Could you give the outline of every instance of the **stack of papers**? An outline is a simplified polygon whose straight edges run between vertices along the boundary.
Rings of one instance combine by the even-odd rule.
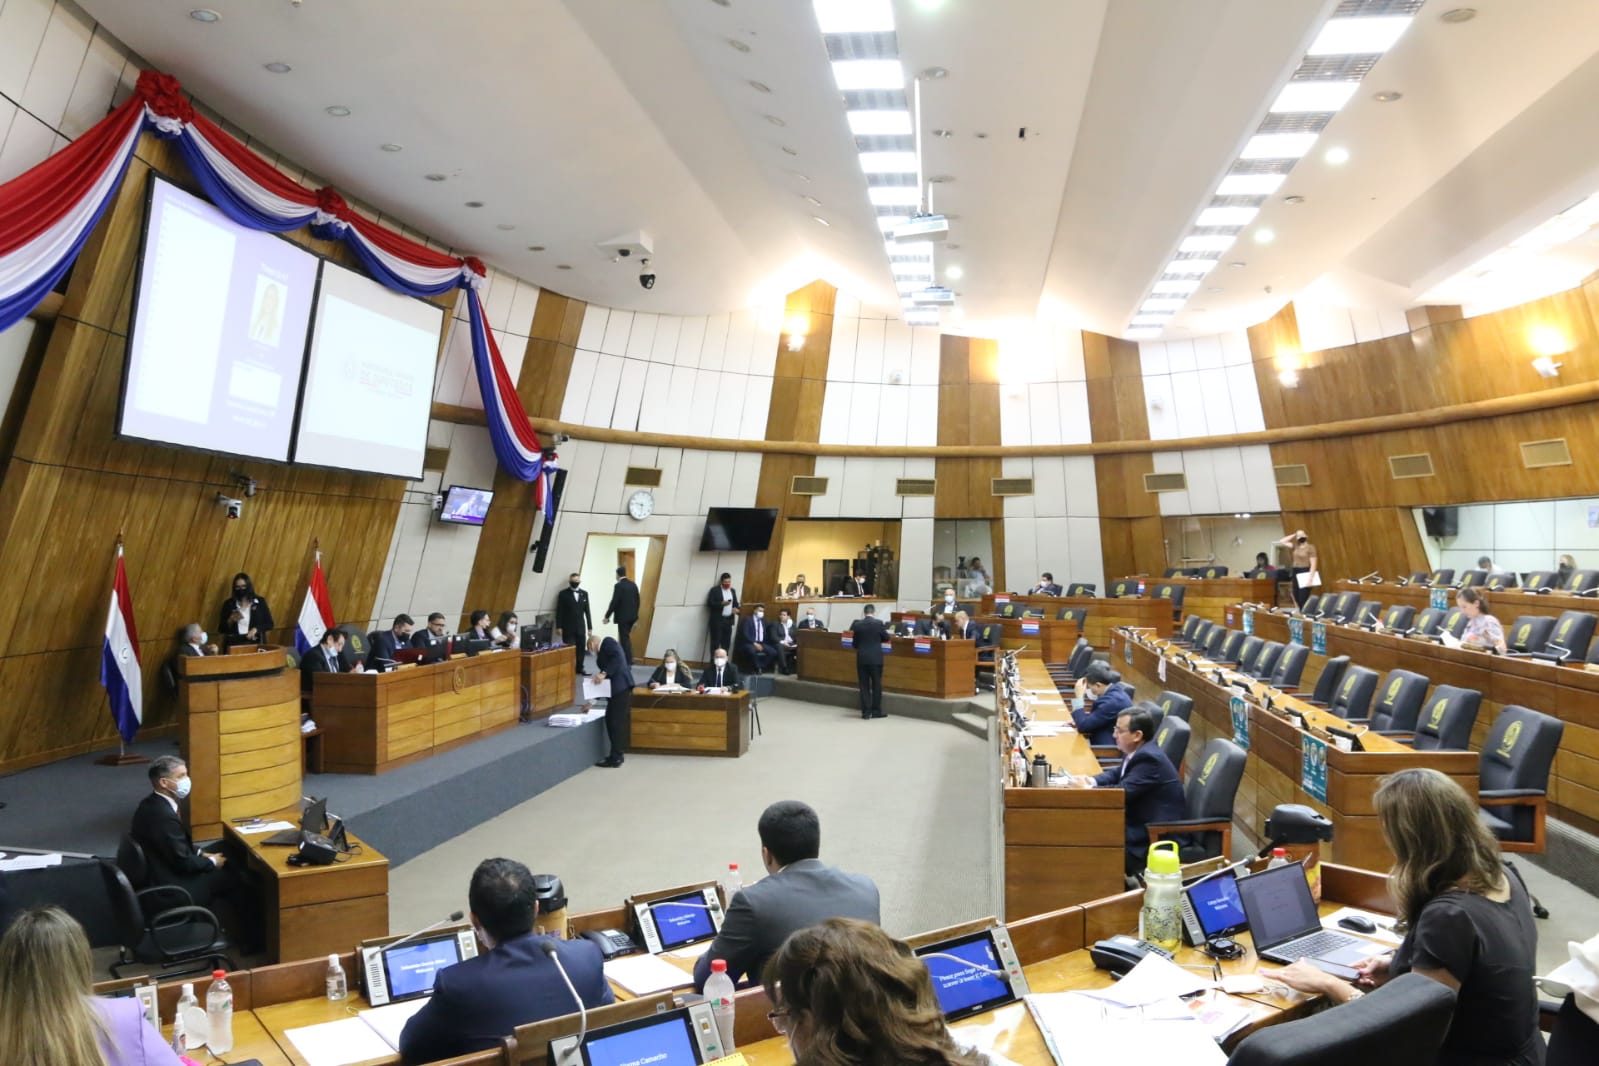
[[[400,1034],[408,1020],[428,1003],[429,997],[423,996],[415,999],[382,1007],[358,1011],[358,1017],[376,1032],[395,1050],[399,1050]]]
[[[0,858],[0,872],[11,872],[43,868],[61,865],[63,857],[60,853],[48,853],[46,854],[21,854]]]
[[[580,713],[562,713],[552,715],[544,721],[547,727],[566,728],[573,727],[601,719],[605,716],[605,712],[602,708]]]
[[[1227,1058],[1217,1042],[1248,1021],[1248,1009],[1214,998],[1190,1002],[1180,997],[1212,989],[1214,983],[1163,958],[1150,955],[1118,982],[1105,989],[1028,995],[1025,1001],[1056,1061],[1065,1065],[1059,1047],[1070,1046],[1072,1062],[1107,1061],[1179,1062],[1186,1066],[1224,1066]]]
[[[693,975],[656,956],[646,954],[621,957],[607,961],[602,966],[607,979],[617,984],[636,997],[693,985]]]

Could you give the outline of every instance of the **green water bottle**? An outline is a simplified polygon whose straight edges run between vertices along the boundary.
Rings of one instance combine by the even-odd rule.
[[[1140,913],[1139,938],[1173,952],[1180,946],[1182,925],[1181,912],[1181,877],[1178,844],[1174,841],[1160,841],[1150,847],[1144,876],[1145,888],[1143,904]]]

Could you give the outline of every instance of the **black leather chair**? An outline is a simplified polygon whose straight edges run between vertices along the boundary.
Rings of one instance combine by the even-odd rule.
[[[182,974],[236,968],[227,955],[230,947],[217,918],[210,910],[194,905],[187,891],[179,886],[165,885],[134,888],[148,879],[148,867],[141,846],[126,834],[119,844],[117,861],[100,860],[102,879],[121,949],[118,961],[110,967],[112,976],[120,978],[122,969],[135,964],[159,966],[162,980]]]
[[[1570,576],[1565,586],[1565,591],[1573,593],[1587,593],[1599,587],[1599,570],[1593,569],[1575,570]]]
[[[1556,619],[1546,616],[1530,616],[1519,616],[1505,632],[1507,647],[1511,653],[1526,654],[1535,654],[1543,651],[1555,627]]]
[[[1073,685],[1078,677],[1082,677],[1094,659],[1094,651],[1085,638],[1080,638],[1070,654],[1064,670],[1054,667],[1050,668],[1051,677],[1059,688],[1065,689]]]
[[[1192,645],[1194,638],[1194,633],[1205,619],[1197,615],[1190,615],[1184,622],[1178,633],[1171,638],[1174,643],[1187,644]]]
[[[1367,718],[1372,698],[1376,690],[1378,675],[1376,671],[1362,666],[1350,665],[1345,670],[1335,693],[1326,706],[1329,711],[1346,719],[1362,719]]]
[[[1358,625],[1370,627],[1380,620],[1383,606],[1380,602],[1362,600],[1358,605],[1352,620]]]
[[[1168,713],[1156,728],[1154,741],[1176,768],[1181,768],[1191,734],[1190,723]]]
[[[1056,616],[1058,620],[1072,621],[1076,623],[1080,631],[1084,627],[1088,608],[1065,607],[1058,610]]]
[[[1318,706],[1326,706],[1337,692],[1344,672],[1350,663],[1349,655],[1328,658],[1318,679],[1309,701]]]
[[[1545,818],[1549,773],[1563,734],[1564,723],[1554,717],[1514,705],[1504,707],[1492,725],[1480,755],[1479,784],[1480,816],[1505,851],[1543,852],[1545,844]]]
[[[1356,592],[1344,592],[1336,595],[1330,607],[1324,603],[1322,613],[1324,617],[1331,621],[1341,623],[1353,620],[1357,613],[1361,602],[1360,594]]]
[[[1420,974],[1406,972],[1349,1004],[1301,1019],[1267,1027],[1244,1038],[1227,1059],[1228,1066],[1422,1066],[1434,1062],[1453,1020],[1456,995],[1449,987]]]
[[[1251,671],[1256,658],[1265,642],[1262,637],[1252,635],[1247,635],[1238,648],[1236,663],[1238,670],[1248,675]]]
[[[1119,598],[1137,595],[1138,583],[1136,579],[1127,579],[1123,578],[1111,583],[1108,588],[1107,594],[1108,598]]]
[[[1203,649],[1205,656],[1213,660],[1220,659],[1223,648],[1227,640],[1234,634],[1222,625],[1213,625],[1210,635]],[[1239,634],[1240,639],[1243,634]]]
[[[1000,606],[997,612],[1000,617],[1005,618],[1013,618],[1018,616],[1018,609],[1016,604],[1012,603],[1007,603]]]
[[[1180,859],[1184,864],[1231,853],[1232,815],[1235,797],[1247,760],[1247,752],[1226,738],[1215,738],[1206,746],[1197,771],[1191,774],[1185,790],[1185,818],[1168,823],[1152,824],[1148,827],[1152,843],[1164,838],[1178,838]]]
[[[1284,647],[1276,669],[1268,680],[1272,687],[1280,689],[1298,689],[1303,670],[1308,660],[1309,649],[1303,645],[1291,644]]]
[[[1269,680],[1276,670],[1284,650],[1284,645],[1274,641],[1269,641],[1263,643],[1247,672],[1253,677],[1260,680]]]
[[[1367,723],[1374,732],[1413,733],[1430,684],[1429,678],[1407,670],[1396,669],[1390,671],[1380,686]]]
[[[1541,656],[1559,661],[1569,659],[1575,662],[1583,660],[1588,652],[1599,617],[1583,611],[1564,611],[1557,619]]]
[[[1446,610],[1429,607],[1416,613],[1412,624],[1411,631],[1416,634],[1424,636],[1436,636],[1446,615]]]
[[[1030,618],[1041,619],[1046,616],[1046,612],[1044,608],[1036,606],[1024,606],[1020,614],[1020,618]]]
[[[1240,652],[1245,640],[1249,636],[1241,631],[1228,631],[1215,657],[1216,661],[1235,665],[1239,660]]]
[[[1440,684],[1432,691],[1418,720],[1417,727],[1411,745],[1418,750],[1469,750],[1470,736],[1480,709],[1482,695],[1479,691]]]
[[[1527,574],[1522,586],[1524,589],[1541,592],[1553,590],[1557,583],[1557,576],[1555,572],[1549,571],[1534,571]]]
[[[1415,623],[1416,610],[1413,606],[1396,604],[1388,607],[1382,616],[1381,625],[1385,630],[1404,635],[1410,632]]]
[[[1423,585],[1428,583],[1430,579],[1429,573],[1425,571],[1415,571],[1408,576],[1407,583],[1411,585]]]
[[[1170,578],[1184,576],[1186,572],[1182,568],[1174,567],[1167,567],[1163,574],[1163,578]]]
[[[1186,590],[1186,585],[1173,584],[1163,582],[1155,586],[1153,594],[1155,598],[1167,599],[1171,601],[1174,618],[1179,617],[1182,607]]]
[[[1481,569],[1467,569],[1460,574],[1459,587],[1484,587],[1487,583],[1491,572]]]
[[[1190,721],[1193,704],[1193,699],[1185,695],[1170,691],[1163,691],[1154,700],[1164,716],[1177,718],[1186,722]]]
[[[1464,631],[1467,620],[1463,610],[1458,605],[1447,609],[1439,628],[1439,633],[1447,633],[1454,637],[1459,638]]]
[[[1499,590],[1517,588],[1517,579],[1514,573],[1499,571],[1489,573],[1482,586],[1488,590]]]
[[[1093,597],[1097,595],[1097,584],[1093,583],[1073,582],[1068,585],[1065,595],[1069,597]]]
[[[1324,597],[1318,594],[1314,594],[1307,597],[1300,613],[1308,617],[1319,617],[1321,612],[1321,604]]]
[[[1448,586],[1453,584],[1455,572],[1451,567],[1447,569],[1439,569],[1432,572],[1428,583],[1432,586]]]
[[[1228,566],[1207,566],[1200,569],[1198,576],[1205,579],[1213,579],[1227,576],[1229,572]]]

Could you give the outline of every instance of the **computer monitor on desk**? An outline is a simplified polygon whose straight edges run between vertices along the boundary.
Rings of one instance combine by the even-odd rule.
[[[1007,930],[1001,925],[917,947],[913,950],[928,968],[939,1003],[947,1021],[953,1021],[990,1010],[1015,1001],[1030,991]]]
[[[374,1006],[414,999],[431,994],[438,971],[477,954],[476,938],[470,926],[398,941],[391,946],[381,945],[360,948],[362,975],[368,1002]]]
[[[724,1055],[716,1022],[708,1002],[698,1004],[600,1028],[581,1038],[577,1035],[559,1038],[550,1043],[548,1057],[549,1066],[618,1066],[629,1063],[647,1063],[651,1066],[701,1066]]]
[[[656,899],[631,901],[631,906],[648,951],[657,954],[714,938],[722,926],[723,912],[716,886],[707,886]]]

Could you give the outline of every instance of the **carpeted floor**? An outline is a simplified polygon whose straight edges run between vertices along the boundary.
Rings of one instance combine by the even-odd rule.
[[[765,735],[754,739],[749,754],[738,759],[635,755],[620,770],[589,770],[391,870],[391,928],[397,931],[423,926],[466,904],[467,879],[479,859],[502,854],[563,878],[574,912],[616,906],[630,893],[721,877],[728,862],[739,862],[747,880],[761,874],[756,821],[767,803],[799,798],[815,806],[821,819],[823,861],[872,876],[881,888],[884,926],[903,935],[992,914],[987,794],[992,782],[986,742],[951,724],[898,717],[863,722],[853,710],[770,697],[760,702]]]

